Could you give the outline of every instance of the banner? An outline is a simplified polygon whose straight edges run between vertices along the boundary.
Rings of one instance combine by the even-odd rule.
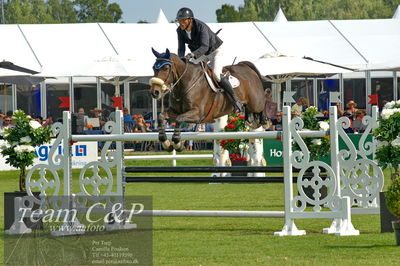
[[[98,146],[97,142],[78,142],[73,144],[72,149],[72,168],[82,168],[88,163],[93,161],[97,161],[97,157]],[[47,164],[48,160],[49,153],[53,143],[54,143],[55,139],[52,139],[50,144],[46,144],[35,148],[35,153],[37,157],[34,161],[33,165],[40,164]],[[6,158],[0,154],[0,171],[9,170],[17,170],[6,163]],[[59,145],[57,149],[56,154],[62,154],[62,145]],[[3,144],[4,140],[0,140],[0,146]]]

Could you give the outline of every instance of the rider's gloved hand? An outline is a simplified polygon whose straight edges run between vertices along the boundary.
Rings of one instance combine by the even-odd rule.
[[[195,58],[195,55],[193,53],[189,53],[184,57],[188,59]]]

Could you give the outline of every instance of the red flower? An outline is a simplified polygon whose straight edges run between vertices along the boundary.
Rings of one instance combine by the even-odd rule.
[[[235,128],[235,125],[231,123],[229,123],[228,125],[227,123],[227,128],[231,129]]]
[[[231,123],[233,123],[238,120],[235,118],[233,118],[230,122]]]
[[[228,142],[232,143],[233,142],[236,140],[232,139],[228,139]]]
[[[245,119],[245,117],[244,116],[240,116],[237,118],[241,119]]]
[[[228,142],[225,140],[221,140],[220,143],[220,144],[223,148],[226,144]]]

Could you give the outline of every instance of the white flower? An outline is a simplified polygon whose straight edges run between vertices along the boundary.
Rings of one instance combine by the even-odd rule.
[[[315,145],[321,145],[322,143],[321,139],[313,139],[311,142]]]
[[[26,117],[27,119],[31,119],[33,118],[29,115],[27,115]]]
[[[380,148],[385,146],[388,146],[390,144],[386,141],[381,141],[377,140],[377,146],[376,144],[377,148]]]
[[[241,149],[241,151],[244,147],[244,144],[242,143],[240,144],[239,145],[239,149]]]
[[[400,106],[400,100],[398,100],[397,99],[396,104],[399,104]]]
[[[5,150],[11,147],[8,143],[4,142],[1,146],[0,148],[3,150]]]
[[[384,109],[389,109],[393,108],[394,104],[395,106],[395,101],[391,101],[391,102],[386,103],[384,107]]]
[[[34,120],[31,120],[29,123],[29,124],[34,130],[41,127],[40,123]]]
[[[320,128],[326,131],[329,130],[329,123],[328,123],[324,121],[320,121],[319,124]]]
[[[16,146],[14,147],[14,151],[18,154],[22,153],[22,149],[21,145]]]
[[[398,137],[392,141],[391,144],[392,146],[397,147],[395,146],[400,146],[400,137]]]
[[[25,152],[33,152],[34,150],[35,149],[31,146],[29,145],[19,145],[15,147],[14,146],[14,151],[18,154]]]
[[[31,143],[32,139],[28,136],[24,137],[23,136],[20,140],[20,143]]]

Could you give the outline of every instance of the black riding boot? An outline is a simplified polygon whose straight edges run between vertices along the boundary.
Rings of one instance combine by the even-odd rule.
[[[231,102],[234,108],[234,112],[239,113],[244,112],[244,108],[243,105],[240,100],[235,93],[228,79],[229,78],[225,76],[223,77],[222,77],[220,83],[219,81],[219,85],[223,88]]]

